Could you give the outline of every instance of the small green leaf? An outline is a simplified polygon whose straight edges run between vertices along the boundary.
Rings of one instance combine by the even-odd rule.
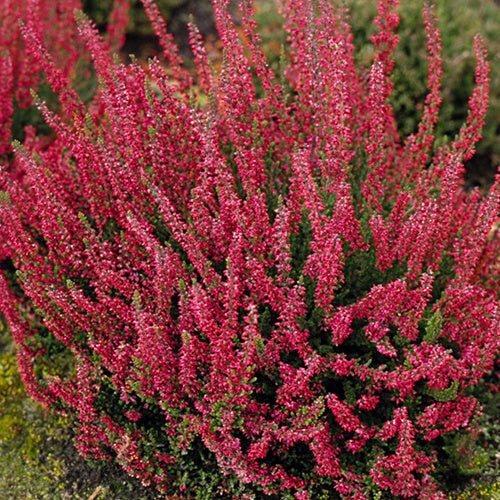
[[[423,341],[430,343],[434,343],[440,335],[442,331],[443,322],[443,318],[439,310],[436,310],[429,320],[428,320],[427,324],[425,328],[426,333],[423,338]]]

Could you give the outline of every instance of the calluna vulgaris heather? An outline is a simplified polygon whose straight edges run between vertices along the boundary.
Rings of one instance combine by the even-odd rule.
[[[213,71],[197,28],[189,26],[197,75],[186,71],[153,1],[142,1],[162,44],[166,63],[122,64],[112,56],[126,22],[118,4],[107,40],[79,13],[74,31],[68,17],[78,2],[3,1],[0,26],[1,200],[0,211],[3,269],[0,279],[0,306],[19,348],[19,368],[31,396],[78,419],[77,446],[83,455],[117,460],[129,474],[167,493],[179,459],[200,444],[214,455],[221,471],[246,485],[246,498],[271,494],[305,499],[327,489],[332,498],[368,499],[373,491],[386,491],[390,497],[443,498],[433,474],[444,435],[470,429],[480,408],[471,391],[493,367],[499,346],[499,245],[495,234],[500,210],[500,174],[487,196],[463,189],[464,162],[472,156],[488,104],[488,65],[481,38],[475,39],[476,87],[470,99],[470,115],[455,140],[435,148],[433,132],[440,106],[440,37],[431,5],[423,8],[428,45],[429,90],[417,133],[400,139],[390,105],[392,50],[397,42],[397,0],[380,0],[373,42],[376,56],[368,71],[355,67],[348,13],[326,0],[283,0],[278,3],[288,37],[277,76],[265,60],[250,2],[241,2],[237,28],[228,10],[228,0],[212,0],[224,56],[220,72]],[[10,142],[13,98],[17,107],[34,99],[54,133],[43,138],[28,128],[23,144]],[[100,85],[92,101],[84,105],[72,87],[77,60],[85,59],[85,49],[91,56]],[[59,97],[56,108],[29,94],[43,79]]]

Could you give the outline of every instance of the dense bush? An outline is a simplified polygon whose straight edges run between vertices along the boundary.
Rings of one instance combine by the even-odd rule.
[[[168,65],[120,64],[87,18],[77,14],[78,36],[90,53],[100,85],[86,106],[71,86],[71,74],[60,69],[43,43],[43,28],[31,21],[22,25],[27,75],[44,71],[57,103],[36,102],[53,133],[45,138],[29,134],[7,154],[0,181],[3,191],[0,212],[4,263],[0,283],[0,306],[19,349],[19,369],[31,396],[78,420],[77,445],[83,456],[115,460],[130,474],[166,493],[175,485],[202,499],[222,493],[244,498],[275,494],[282,498],[368,498],[385,492],[392,497],[444,498],[436,482],[444,445],[460,435],[473,432],[480,408],[474,394],[498,354],[499,304],[498,228],[500,175],[486,197],[463,190],[463,162],[472,156],[488,104],[488,63],[480,37],[475,38],[476,82],[467,119],[456,139],[433,150],[435,126],[440,105],[440,38],[431,6],[424,6],[430,83],[418,132],[400,139],[390,104],[392,52],[397,43],[395,1],[379,0],[373,38],[374,58],[368,72],[354,64],[352,38],[345,11],[334,9],[328,0],[280,2],[284,28],[289,36],[281,58],[281,72],[276,78],[262,54],[250,4],[241,2],[239,37],[224,0],[212,1],[225,58],[220,73],[213,72],[195,27],[191,28],[192,47],[198,72],[195,78],[185,70],[153,2],[142,1],[160,38]],[[1,59],[12,90],[14,53]]]

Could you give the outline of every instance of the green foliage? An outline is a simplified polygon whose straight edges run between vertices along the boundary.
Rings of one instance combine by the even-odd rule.
[[[491,484],[479,484],[467,489],[467,490],[457,496],[450,496],[450,499],[455,500],[472,500],[476,499],[493,500],[500,498],[500,480],[496,482]]]
[[[437,310],[429,319],[425,328],[425,334],[422,340],[429,343],[432,343],[438,338],[441,333],[442,329],[443,319],[441,313]]]
[[[440,465],[442,470],[454,471],[454,473],[442,477],[441,481],[450,492],[449,500],[495,499],[500,498],[500,475],[498,450],[500,449],[500,393],[491,390],[491,383],[495,383],[496,374],[494,373],[482,381],[474,390],[476,396],[484,408],[483,414],[474,422],[474,433],[460,431],[448,436],[443,441],[443,453],[440,457]]]

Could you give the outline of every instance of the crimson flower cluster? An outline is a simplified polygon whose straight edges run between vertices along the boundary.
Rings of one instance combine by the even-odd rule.
[[[500,174],[486,197],[463,188],[464,161],[472,157],[488,103],[488,64],[481,37],[475,38],[476,84],[467,121],[454,141],[436,148],[433,133],[440,107],[441,45],[432,6],[423,9],[428,46],[429,90],[417,132],[406,138],[399,137],[390,104],[392,51],[397,42],[397,0],[380,0],[373,43],[375,55],[371,68],[356,68],[348,13],[326,0],[279,0],[278,4],[287,36],[279,71],[266,62],[251,2],[241,1],[237,26],[225,0],[212,0],[224,56],[221,70],[215,73],[195,25],[189,28],[196,75],[186,70],[153,0],[142,0],[163,47],[165,62],[122,64],[111,52],[121,42],[126,20],[118,7],[106,41],[81,13],[70,23],[67,16],[77,2],[28,1],[17,4],[40,12],[11,33],[12,22],[1,24],[0,43],[10,54],[0,57],[1,169],[0,231],[3,238],[0,306],[19,349],[19,368],[31,396],[77,418],[77,448],[85,456],[115,460],[131,475],[168,493],[178,459],[200,444],[214,455],[219,468],[255,492],[311,498],[319,484],[344,498],[364,499],[377,489],[402,498],[445,499],[433,476],[440,439],[450,433],[471,429],[480,408],[471,391],[492,368],[499,349],[500,307],[497,227],[500,208]],[[58,98],[57,107],[33,97],[53,133],[41,139],[32,128],[10,149],[13,94],[19,105],[32,99],[25,89],[36,86],[41,71]],[[75,63],[89,54],[100,85],[90,103],[83,103],[72,85]],[[42,10],[57,4],[51,23],[41,24]],[[16,20],[19,7],[5,1]]]

